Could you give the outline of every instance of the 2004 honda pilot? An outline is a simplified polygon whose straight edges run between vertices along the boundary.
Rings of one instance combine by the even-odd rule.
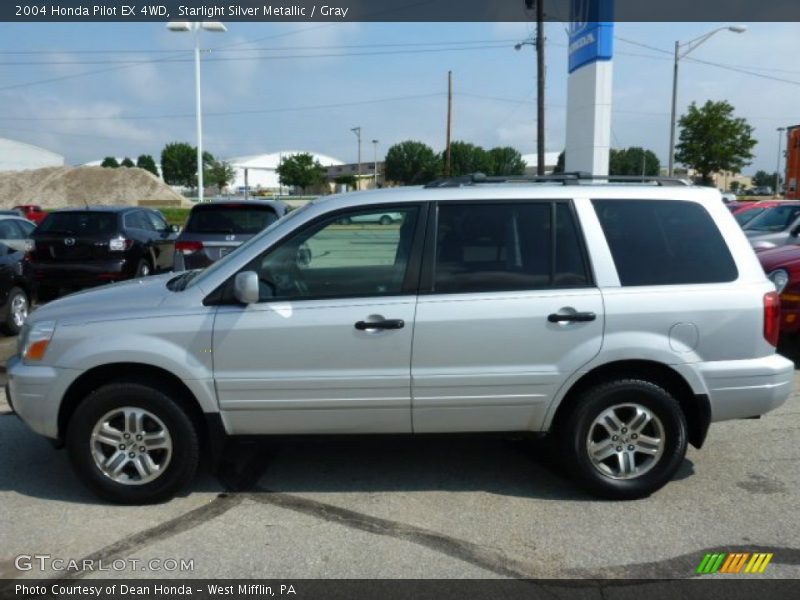
[[[15,411],[36,432],[65,444],[77,473],[98,495],[116,502],[141,503],[165,500],[193,480],[203,448],[217,452],[227,435],[483,432],[550,432],[573,475],[600,496],[626,499],[644,496],[666,484],[683,460],[688,443],[701,447],[710,422],[758,416],[782,404],[790,392],[794,365],[775,353],[780,301],[739,227],[714,190],[669,184],[620,185],[566,176],[549,184],[482,182],[478,177],[422,188],[404,188],[334,196],[292,212],[206,270],[155,276],[72,295],[35,310],[20,336],[19,354],[8,362],[9,397]],[[374,225],[368,217],[388,212],[398,216],[391,225]]]

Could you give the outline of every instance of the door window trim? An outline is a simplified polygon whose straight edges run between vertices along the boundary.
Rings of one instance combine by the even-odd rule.
[[[421,267],[419,291],[419,295],[454,295],[477,294],[520,293],[531,291],[566,290],[575,290],[596,288],[594,272],[584,233],[574,203],[574,199],[550,199],[512,198],[506,199],[470,198],[432,201],[427,226],[425,241],[425,253]],[[557,286],[553,284],[520,289],[473,291],[457,291],[439,292],[435,291],[436,260],[439,207],[445,205],[486,204],[546,204],[551,206],[550,217],[551,231],[556,232],[556,206],[566,204],[572,217],[579,246],[579,252],[583,262],[586,280],[585,284],[569,286]],[[555,277],[556,255],[555,251],[557,240],[555,235],[551,235],[551,280]]]

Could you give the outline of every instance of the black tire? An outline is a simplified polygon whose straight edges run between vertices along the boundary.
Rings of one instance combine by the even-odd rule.
[[[675,398],[663,388],[648,381],[629,379],[609,382],[592,387],[581,394],[575,407],[561,424],[557,433],[561,452],[570,470],[579,483],[598,496],[611,499],[635,499],[648,496],[662,487],[669,481],[683,462],[687,447],[687,426],[684,414]],[[648,409],[660,422],[663,429],[664,446],[660,457],[652,459],[652,466],[640,475],[625,479],[615,478],[594,465],[589,455],[588,437],[595,419],[609,407],[634,403]],[[648,460],[647,456],[638,455],[637,460]],[[608,459],[611,465],[616,458],[616,454]]]
[[[393,223],[393,219],[388,215],[384,215],[380,217],[379,221],[380,225],[387,226],[392,224]]]
[[[199,442],[196,427],[183,409],[167,394],[145,384],[133,382],[122,382],[104,385],[90,394],[77,408],[70,419],[67,431],[66,442],[71,462],[78,476],[92,491],[105,500],[121,504],[148,504],[168,500],[193,480],[199,463]],[[109,412],[124,407],[142,408],[155,416],[163,423],[172,440],[172,454],[163,471],[154,480],[136,485],[117,482],[102,472],[96,463],[92,453],[91,438],[94,427]]]
[[[20,332],[22,324],[18,324],[15,319],[14,311],[12,309],[18,298],[25,301],[26,313],[30,310],[30,299],[25,291],[18,287],[14,287],[9,291],[7,301],[2,312],[3,317],[0,323],[0,331],[5,334],[11,336],[17,335]]]
[[[149,261],[143,258],[144,259],[140,259],[137,265],[135,277],[138,278],[142,277],[146,277],[152,274],[152,268]]]

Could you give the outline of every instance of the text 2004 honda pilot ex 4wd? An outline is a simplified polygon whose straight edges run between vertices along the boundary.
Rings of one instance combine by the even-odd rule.
[[[8,361],[9,397],[15,412],[37,432],[65,444],[79,477],[101,496],[117,502],[140,503],[166,499],[193,480],[202,450],[219,448],[225,436],[264,434],[330,434],[476,432],[550,432],[574,476],[599,496],[637,498],[663,487],[682,462],[688,444],[702,445],[710,422],[758,416],[782,404],[790,392],[794,365],[775,353],[780,302],[746,239],[715,190],[668,184],[602,184],[575,176],[545,183],[501,183],[473,178],[422,188],[405,188],[334,196],[294,211],[205,270],[150,277],[69,296],[35,310],[20,336],[19,355]],[[388,212],[398,216],[391,225],[378,225],[369,216]]]

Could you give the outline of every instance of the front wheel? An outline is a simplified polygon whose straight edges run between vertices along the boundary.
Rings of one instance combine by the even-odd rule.
[[[169,499],[193,479],[199,460],[199,445],[197,432],[191,420],[179,405],[168,395],[150,386],[133,382],[107,384],[90,394],[78,407],[70,420],[67,432],[67,444],[72,465],[83,482],[99,496],[110,501],[123,504],[147,504]]]
[[[619,380],[593,387],[582,393],[573,412],[567,417],[558,433],[563,454],[571,471],[583,485],[599,496],[616,499],[633,499],[648,496],[662,487],[670,480],[684,459],[687,447],[687,427],[684,414],[675,398],[664,389],[650,382],[638,380]]]

